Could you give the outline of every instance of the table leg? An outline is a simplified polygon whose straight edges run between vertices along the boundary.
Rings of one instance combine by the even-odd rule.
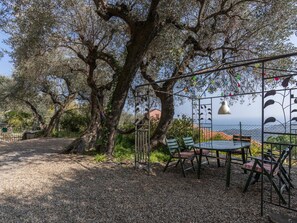
[[[201,163],[202,157],[202,149],[198,150],[200,151],[199,154],[198,162],[198,166],[197,175],[198,179],[200,179]]]
[[[231,169],[231,152],[227,152],[227,156],[226,169],[227,174],[226,181],[226,187],[228,188],[230,185]]]
[[[219,152],[220,151],[216,150],[216,154],[217,162],[218,167],[220,167],[220,163]]]

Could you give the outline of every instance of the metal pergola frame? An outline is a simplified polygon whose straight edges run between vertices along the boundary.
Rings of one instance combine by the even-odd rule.
[[[150,87],[151,84],[156,84],[172,80],[180,80],[191,77],[210,74],[221,71],[242,67],[249,67],[256,68],[254,64],[261,64],[257,69],[261,69],[262,81],[261,91],[219,96],[210,96],[206,97],[188,96],[176,93],[162,92],[175,96],[189,98],[192,102],[192,122],[194,122],[193,107],[193,102],[197,99],[199,109],[198,114],[200,114],[201,100],[210,99],[212,103],[213,98],[224,98],[257,94],[262,94],[262,112],[261,116],[262,122],[262,130],[261,143],[262,147],[261,152],[262,157],[264,157],[264,145],[268,144],[275,145],[275,143],[270,143],[265,141],[264,136],[266,134],[282,134],[290,136],[290,143],[292,143],[292,138],[297,136],[297,129],[294,129],[295,133],[292,133],[292,116],[291,118],[292,110],[292,103],[297,103],[297,97],[294,97],[292,92],[296,90],[297,92],[297,87],[292,87],[288,90],[287,86],[282,89],[275,90],[276,92],[289,91],[290,102],[289,109],[290,109],[289,126],[290,131],[283,133],[274,133],[265,131],[265,109],[266,104],[265,103],[267,94],[271,95],[273,90],[265,90],[266,82],[272,79],[278,78],[279,79],[289,79],[293,76],[297,76],[297,70],[289,70],[265,67],[266,63],[268,62],[297,56],[297,52],[269,57],[253,59],[222,64],[219,68],[215,69],[202,70],[186,74],[181,76],[160,80],[150,83],[143,84],[136,86],[135,118],[138,123],[137,113],[142,111],[142,114],[148,114],[147,118],[148,122],[140,127],[138,126],[135,127],[135,167],[144,164],[149,172],[150,170],[150,153],[151,149],[150,142],[150,122],[151,122],[149,113],[150,111],[151,92]],[[266,201],[264,198],[264,190],[263,175],[262,173],[261,192],[261,215],[263,215],[264,203],[268,203],[297,212],[297,209],[292,208],[289,194],[289,199],[288,206],[284,206],[279,201],[278,203]],[[265,71],[269,71],[273,71],[286,72],[290,74],[267,77],[265,75]],[[142,88],[146,88],[145,94],[138,94],[138,90]],[[290,177],[291,163],[291,155],[289,158],[289,175]],[[143,105],[142,101],[145,105],[145,109],[141,111],[140,106]],[[295,102],[291,102],[294,98]],[[200,126],[200,118],[199,120],[199,128]],[[262,158],[262,165],[264,162]],[[144,127],[142,131],[141,127]],[[290,188],[288,193],[290,194]],[[145,98],[143,102],[143,98]]]

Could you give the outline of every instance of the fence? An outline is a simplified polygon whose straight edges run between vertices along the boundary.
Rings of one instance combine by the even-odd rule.
[[[0,131],[0,141],[8,142],[12,142],[21,140],[22,138],[23,133],[22,132],[18,133],[8,132],[4,132]]]
[[[262,132],[261,125],[253,125],[241,124],[243,125],[237,124],[238,125],[233,124],[235,125],[213,125],[212,130],[213,128],[212,136],[213,138],[218,139],[224,139],[228,140],[232,139],[232,135],[241,134],[247,136],[251,136],[253,144],[252,146],[252,150],[256,153],[260,153],[261,151],[261,142]],[[281,143],[289,143],[296,144],[297,146],[297,140],[296,136],[291,138],[287,136],[277,135],[273,135],[265,134],[264,137],[264,141],[274,142]],[[272,125],[265,127],[265,131],[276,132],[281,132],[283,131],[283,127],[279,125]],[[297,160],[297,150],[295,146],[291,154],[292,155],[292,159]]]

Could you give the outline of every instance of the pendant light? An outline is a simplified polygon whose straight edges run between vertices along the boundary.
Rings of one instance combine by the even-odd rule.
[[[226,100],[225,99],[222,103],[222,104],[218,111],[218,114],[223,115],[227,114],[231,114],[230,109],[228,105]]]

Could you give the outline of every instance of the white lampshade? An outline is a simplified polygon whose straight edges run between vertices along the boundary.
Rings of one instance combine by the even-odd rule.
[[[231,114],[230,109],[228,106],[227,101],[224,100],[222,103],[221,107],[219,109],[218,114]]]

